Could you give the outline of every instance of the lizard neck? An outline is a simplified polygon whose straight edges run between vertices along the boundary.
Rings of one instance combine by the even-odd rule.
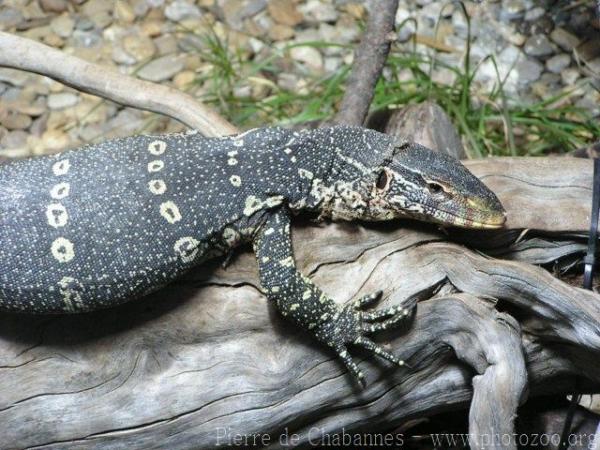
[[[297,211],[317,211],[320,218],[330,218],[334,220],[353,220],[357,218],[365,218],[369,209],[369,202],[372,197],[372,186],[368,182],[371,172],[384,161],[385,155],[391,151],[393,141],[390,137],[374,131],[358,127],[339,126],[318,129],[303,133],[301,144],[299,148],[299,175],[308,179],[303,191],[290,205],[291,209]]]

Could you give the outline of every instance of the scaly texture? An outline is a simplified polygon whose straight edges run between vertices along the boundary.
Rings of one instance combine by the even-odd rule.
[[[388,220],[404,216],[470,227],[499,227],[504,221],[504,210],[495,196],[456,160],[411,143],[393,141],[389,136],[361,128],[335,127],[303,132],[274,128],[258,129],[227,138],[205,138],[196,133],[159,136],[140,136],[110,141],[57,155],[5,165],[0,171],[0,307],[6,310],[36,313],[82,312],[113,306],[156,290],[192,267],[212,257],[227,254],[242,242],[252,242],[257,256],[262,286],[281,312],[337,352],[347,366],[362,381],[362,375],[346,350],[348,344],[359,345],[397,364],[403,363],[368,339],[367,335],[394,326],[409,312],[399,307],[377,312],[363,312],[362,308],[377,299],[378,293],[367,295],[342,310],[306,277],[296,271],[290,235],[290,213],[308,211],[336,220]]]

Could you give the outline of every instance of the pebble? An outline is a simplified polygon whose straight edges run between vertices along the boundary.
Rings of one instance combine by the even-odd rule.
[[[67,108],[71,107],[75,105],[79,102],[79,97],[77,94],[70,92],[61,92],[57,93],[53,93],[48,96],[47,104],[50,109],[54,110],[58,110]]]
[[[546,67],[550,72],[555,73],[560,73],[570,65],[571,59],[570,55],[566,54],[558,54],[553,56],[546,61]]]
[[[234,96],[238,98],[248,98],[252,96],[252,87],[247,85],[245,86],[238,86],[234,87],[233,92]]]
[[[561,72],[561,79],[564,85],[568,87],[571,87],[579,78],[581,74],[580,73],[578,69],[572,68],[567,68]]]
[[[591,71],[593,75],[598,76],[599,73],[600,75],[600,56],[596,58],[587,62],[587,68]]]
[[[154,39],[153,41],[157,49],[159,55],[165,55],[177,52],[178,45],[178,41],[174,36],[169,34],[166,34],[161,36]]]
[[[532,35],[525,41],[524,48],[525,53],[531,56],[546,56],[552,54],[554,50],[548,38],[544,35]]]
[[[457,74],[452,70],[447,68],[442,67],[435,70],[432,74],[431,79],[435,82],[443,85],[452,86],[457,78]]]
[[[147,13],[150,8],[150,7],[146,0],[133,0],[132,5],[132,9],[136,17],[144,17]]]
[[[112,24],[112,15],[107,12],[101,12],[96,14],[89,16],[89,20],[93,23],[93,26],[99,29],[103,29],[107,27]]]
[[[525,11],[525,3],[521,0],[505,0],[502,5],[500,9],[500,19],[505,20],[511,21],[522,17]]]
[[[10,7],[6,7],[2,6],[0,9],[0,30],[8,30],[20,23],[23,19],[22,13],[18,10]]]
[[[49,151],[52,152],[64,150],[69,146],[70,140],[69,136],[63,131],[58,129],[52,129],[46,131],[42,134],[41,139],[44,143],[45,148]]]
[[[441,15],[444,17],[450,17],[454,10],[450,7],[445,7],[444,2],[436,1],[424,6],[420,12],[420,17],[426,20],[430,27],[435,27]],[[443,26],[443,21],[438,24]]]
[[[560,75],[555,73],[545,72],[540,78],[540,82],[544,84],[548,87],[549,91],[557,91],[560,87],[561,80]]]
[[[11,103],[10,108],[15,112],[29,116],[36,117],[42,115],[46,110],[46,106],[45,102],[38,101],[35,103],[31,103],[23,101],[19,102]]]
[[[271,39],[275,41],[281,41],[291,39],[295,34],[294,28],[286,25],[279,24],[275,24],[268,30],[268,34]]]
[[[0,147],[5,148],[17,148],[24,147],[27,142],[28,133],[21,130],[15,130],[5,134],[0,141]]]
[[[331,57],[330,55],[330,57],[326,57],[324,60],[324,70],[329,73],[334,73],[338,71],[341,67],[343,62],[341,58],[336,56]]]
[[[239,30],[243,28],[243,22],[247,19],[252,17],[264,10],[267,6],[267,0],[221,0],[220,5],[225,21],[225,23],[234,29]]]
[[[201,13],[198,7],[192,3],[184,0],[175,0],[166,7],[164,12],[166,17],[170,20],[176,22],[189,18],[200,17]]]
[[[184,68],[184,61],[181,56],[169,54],[153,60],[149,63],[143,66],[137,73],[138,77],[149,81],[158,82],[165,81],[171,78]]]
[[[295,92],[299,82],[298,78],[295,74],[291,73],[286,73],[284,72],[277,75],[277,82],[278,86],[284,90]]]
[[[132,7],[126,1],[122,0],[116,0],[114,8],[114,15],[118,20],[127,24],[131,24],[136,19],[136,15]]]
[[[500,68],[502,67],[509,68],[513,66],[519,59],[523,58],[522,52],[517,48],[512,46],[508,46],[501,51],[498,55],[498,60],[501,64],[500,63]],[[503,70],[500,70],[501,75]]]
[[[295,3],[291,0],[270,0],[267,7],[269,13],[274,21],[281,24],[289,26],[296,26],[304,20],[304,16],[296,7]]]
[[[80,16],[76,21],[75,26],[76,30],[87,31],[93,30],[94,28],[94,23],[86,17],[84,16]]]
[[[81,10],[85,16],[91,17],[97,14],[102,13],[111,13],[113,8],[113,2],[104,0],[89,0],[84,3]]]
[[[10,102],[19,100],[22,90],[19,88],[11,87],[9,88],[8,88],[3,92],[1,97],[3,101]]]
[[[189,53],[197,52],[205,47],[206,43],[206,38],[202,36],[192,33],[185,33],[177,42],[177,47],[184,52]]]
[[[580,41],[578,37],[562,28],[558,27],[551,32],[550,37],[553,41],[565,51],[570,52],[579,45]]]
[[[26,82],[30,79],[30,75],[27,72],[14,69],[6,68],[0,68],[0,81],[14,86],[24,86]]]
[[[133,65],[137,62],[136,58],[127,52],[122,48],[122,43],[116,43],[112,49],[111,56],[113,61],[120,65]]]
[[[74,47],[85,48],[92,48],[100,46],[102,42],[102,38],[98,31],[96,30],[85,31],[76,29],[73,33],[71,38],[71,42]]]
[[[57,48],[62,48],[64,44],[64,39],[60,38],[56,33],[50,32],[48,33],[42,37],[42,41],[47,45]]]
[[[22,130],[26,129],[31,125],[32,119],[28,115],[12,112],[3,117],[0,122],[6,129],[11,130]]]
[[[519,83],[522,84],[538,80],[540,77],[544,66],[535,59],[524,59],[516,64],[515,69],[519,76]]]
[[[335,22],[339,18],[339,14],[335,7],[331,3],[327,3],[321,0],[307,0],[309,1],[299,7],[299,11],[303,14],[304,17],[312,21],[320,23],[324,22],[329,23]]]
[[[240,9],[240,19],[244,19],[255,15],[259,13],[264,10],[267,6],[267,0],[246,0],[243,5]]]
[[[586,110],[594,116],[600,115],[600,103],[597,91],[593,91],[595,92],[590,92],[591,95],[585,95],[580,98],[575,104],[576,107]]]
[[[235,29],[239,29],[242,24],[242,12],[240,6],[240,0],[222,0],[220,3],[220,8],[226,24]],[[266,7],[266,2],[264,6]]]
[[[361,20],[366,17],[366,10],[365,6],[361,3],[355,2],[348,3],[342,4],[342,9],[354,18]]]
[[[323,58],[321,54],[316,48],[308,46],[300,46],[290,49],[290,56],[295,60],[305,64],[309,68],[314,71],[318,72],[322,71],[324,65]]]
[[[324,23],[319,26],[319,40],[344,45],[350,44],[356,42],[360,39],[360,30],[356,22],[341,18],[336,25],[336,26]],[[331,52],[339,54],[344,50],[339,47],[327,47],[323,51],[331,53]]]
[[[71,16],[68,13],[64,13],[55,17],[50,23],[50,28],[59,36],[63,38],[68,38],[72,34],[75,24],[75,23]]]
[[[133,135],[143,125],[142,112],[138,110],[128,109],[122,109],[112,118],[105,124],[106,135],[110,136],[123,135]]]
[[[29,129],[31,135],[39,137],[46,131],[48,118],[49,114],[45,113],[39,117],[33,120],[32,124]]]
[[[395,19],[395,27],[397,35],[397,40],[402,43],[407,41],[413,36],[416,31],[416,26],[413,20],[408,20],[413,16],[410,12],[403,8],[398,8]],[[453,25],[459,34],[461,30],[460,25],[453,21]],[[466,22],[464,22],[465,26],[465,37],[466,35]]]
[[[533,7],[535,8],[529,10],[525,13],[524,20],[529,21],[535,21],[543,17],[546,12],[547,11],[543,8],[538,6],[539,7]]]
[[[185,89],[196,80],[196,75],[193,71],[187,70],[177,73],[173,80],[173,84],[179,89]]]
[[[88,124],[84,126],[79,128],[78,133],[79,138],[85,142],[89,142],[94,141],[105,133],[104,127],[101,124],[95,123],[91,124]]]
[[[598,38],[592,38],[585,42],[584,42],[577,46],[576,51],[580,57],[587,61],[592,60],[600,55],[600,47],[598,44]]]
[[[44,11],[54,13],[62,13],[68,9],[68,4],[66,0],[40,0],[39,4]]]
[[[124,51],[126,52],[134,58],[136,62],[139,62],[147,60],[153,57],[156,53],[156,46],[151,38],[143,35],[132,34],[124,37],[122,43]]]
[[[143,35],[154,38],[161,35],[163,30],[163,24],[159,21],[153,20],[144,21],[141,25],[141,30]]]

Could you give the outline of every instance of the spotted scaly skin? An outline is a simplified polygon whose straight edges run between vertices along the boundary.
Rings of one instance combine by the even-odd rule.
[[[258,262],[262,287],[284,316],[311,332],[317,339],[333,349],[361,383],[365,380],[348,352],[347,345],[358,345],[400,365],[401,361],[372,342],[367,335],[391,327],[408,314],[398,307],[369,313],[362,309],[378,298],[379,293],[363,297],[342,308],[296,269],[290,235],[290,215],[307,211],[317,212],[322,219],[379,221],[408,216],[451,225],[494,228],[504,224],[504,211],[497,198],[456,160],[414,144],[396,141],[387,135],[356,127],[334,127],[300,132],[277,128],[257,129],[226,138],[206,138],[196,133],[154,136],[138,136],[114,140],[52,156],[11,163],[0,167],[0,309],[26,313],[76,313],[114,306],[159,289],[202,261],[225,254],[243,242],[252,242]]]

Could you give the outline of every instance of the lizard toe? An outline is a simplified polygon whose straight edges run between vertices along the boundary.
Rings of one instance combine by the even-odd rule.
[[[382,289],[369,294],[365,295],[356,300],[353,305],[355,309],[360,309],[370,305],[374,303],[380,299],[383,293]]]
[[[399,366],[407,366],[405,362],[391,353],[387,351],[382,347],[378,345],[369,339],[363,336],[361,336],[355,340],[354,344],[358,346],[362,347],[379,356]]]
[[[344,364],[360,385],[364,388],[366,387],[366,380],[362,372],[357,365],[353,360],[345,345],[340,344],[335,348],[338,355]]]

